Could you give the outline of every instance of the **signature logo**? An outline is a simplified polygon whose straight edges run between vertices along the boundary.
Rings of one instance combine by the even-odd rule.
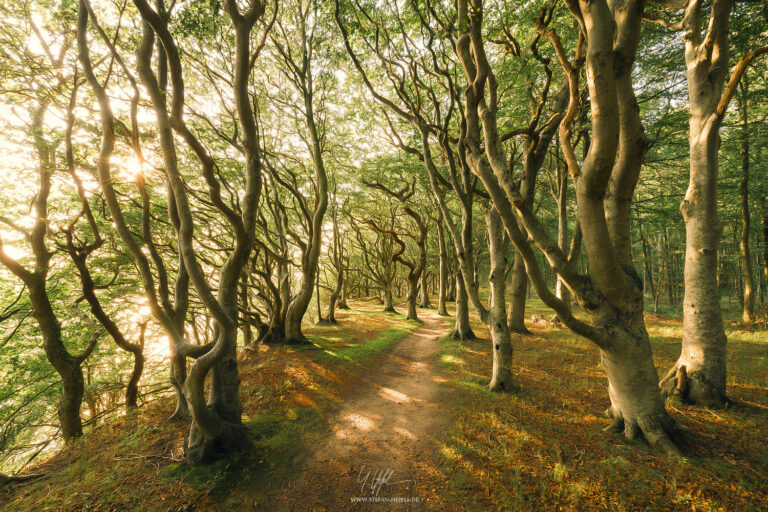
[[[369,491],[373,496],[378,496],[380,491],[383,486],[392,486],[412,482],[413,480],[390,481],[394,474],[394,470],[381,468],[377,469],[366,469],[366,466],[362,466],[357,477],[357,482],[361,485],[360,489],[362,493]]]

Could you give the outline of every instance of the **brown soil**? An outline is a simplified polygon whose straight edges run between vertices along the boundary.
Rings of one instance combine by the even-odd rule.
[[[295,479],[286,483],[271,500],[270,509],[283,511],[364,510],[443,510],[439,496],[442,484],[437,448],[448,421],[442,397],[445,386],[435,367],[440,338],[446,333],[447,325],[432,311],[419,311],[423,325],[399,342],[390,353],[382,354],[375,369],[363,377],[355,389],[344,398],[342,408],[330,422],[331,432],[317,443],[314,452],[297,464]]]

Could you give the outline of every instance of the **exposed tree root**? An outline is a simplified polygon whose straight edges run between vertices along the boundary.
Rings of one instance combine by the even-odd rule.
[[[293,338],[278,337],[273,335],[268,335],[263,339],[262,343],[270,346],[285,345],[312,345],[311,341],[310,341],[304,336]]]
[[[451,332],[451,338],[458,341],[463,342],[470,341],[478,339],[477,338],[473,331],[470,329],[466,332],[463,333],[455,329]]]
[[[684,457],[676,443],[680,440],[678,429],[674,421],[665,412],[629,419],[624,418],[620,412],[616,411],[612,406],[605,411],[605,416],[612,420],[611,424],[603,430],[610,433],[623,433],[628,440],[632,440],[644,437],[650,445],[663,451],[670,457]]]
[[[313,345],[313,344],[306,336],[302,336],[300,337],[292,338],[284,340],[284,344],[289,345]]]
[[[188,413],[184,413],[178,410],[166,419],[166,421],[171,423],[175,422],[179,422],[188,421],[192,416]]]
[[[185,441],[185,459],[188,464],[205,464],[216,460],[223,455],[233,452],[244,452],[253,449],[253,444],[245,428],[242,424],[223,422],[216,437],[209,437],[193,424],[189,436]]]
[[[509,329],[511,333],[525,335],[531,335],[532,333],[531,331],[527,329],[528,328],[523,325],[521,328],[520,326],[514,327],[510,325]]]
[[[492,380],[489,384],[489,390],[493,392],[502,393],[519,393],[522,389],[520,385],[516,383],[512,378],[507,381],[500,379],[496,380]]]
[[[675,364],[661,381],[659,387],[663,398],[677,398],[685,403],[702,407],[719,408],[728,404],[729,400],[726,395],[718,390],[709,381],[703,372],[688,372],[685,365]]]
[[[0,473],[0,488],[1,488],[8,484],[30,482],[44,477],[44,474],[37,474],[15,475],[6,475]]]

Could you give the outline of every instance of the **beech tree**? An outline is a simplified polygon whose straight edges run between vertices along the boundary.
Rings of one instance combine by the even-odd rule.
[[[768,298],[768,182],[763,161],[768,87],[764,26],[767,4],[732,0],[583,0],[511,2],[407,0],[120,2],[24,0],[0,6],[0,300],[0,486],[25,481],[22,472],[65,446],[67,455],[80,452],[68,442],[116,419],[128,427],[161,419],[184,423],[186,463],[204,463],[239,451],[244,458],[262,454],[248,438],[294,403],[282,399],[289,388],[356,377],[335,363],[376,364],[379,351],[434,351],[442,366],[486,385],[492,392],[523,392],[509,404],[495,394],[483,397],[502,409],[527,401],[525,387],[537,382],[529,356],[543,344],[550,353],[562,338],[573,349],[574,335],[590,341],[608,380],[607,430],[647,441],[678,456],[678,430],[664,405],[671,396],[676,418],[697,410],[755,397],[742,378],[743,345],[728,355],[728,337],[740,343],[765,327]],[[168,452],[162,457],[177,459],[180,430],[168,427]],[[681,348],[657,340],[680,327]],[[272,379],[273,365],[300,378]],[[412,327],[420,333],[397,346],[397,337]],[[134,414],[148,405],[163,414]],[[516,344],[524,346],[517,376]],[[666,366],[661,381],[653,360]]]
[[[666,394],[678,393],[691,402],[704,406],[724,405],[726,399],[726,337],[722,316],[717,278],[717,253],[722,230],[717,208],[718,154],[720,143],[719,129],[728,106],[748,65],[757,56],[768,51],[768,46],[751,51],[744,55],[735,67],[727,85],[729,45],[729,21],[733,0],[717,0],[711,3],[708,27],[703,31],[703,1],[693,0],[682,5],[673,3],[672,7],[684,7],[684,15],[680,27],[684,30],[685,52],[690,108],[689,134],[690,148],[690,180],[688,189],[680,207],[686,226],[686,239],[684,321],[682,346],[680,358],[661,383]]]
[[[400,263],[408,269],[407,279],[408,283],[408,288],[406,300],[407,304],[407,318],[411,320],[418,320],[417,305],[417,294],[422,275],[426,267],[426,242],[428,229],[423,217],[410,202],[416,191],[415,180],[398,190],[391,189],[379,182],[365,182],[366,186],[379,190],[400,202],[405,213],[415,223],[416,229],[388,229],[379,225],[372,219],[366,219],[367,224],[377,232],[391,236],[397,247],[391,255],[392,261]],[[417,248],[417,253],[415,257],[409,257],[405,254],[407,249],[404,237],[412,238]]]
[[[49,279],[52,269],[52,260],[57,252],[52,240],[57,231],[49,204],[55,172],[58,165],[58,142],[46,129],[46,118],[55,101],[61,99],[61,89],[70,82],[70,98],[76,96],[78,77],[63,73],[49,75],[41,73],[31,77],[36,93],[30,97],[30,116],[25,135],[32,141],[36,182],[30,204],[30,208],[33,221],[30,228],[25,228],[4,214],[0,219],[1,223],[22,239],[17,241],[28,246],[32,256],[32,265],[25,265],[5,250],[6,240],[0,239],[0,263],[24,284],[24,293],[28,294],[32,315],[38,325],[46,358],[59,376],[61,392],[56,408],[62,437],[67,443],[83,435],[81,409],[85,386],[82,365],[94,350],[101,336],[101,331],[93,331],[81,351],[72,348],[72,338],[81,333],[71,327],[68,334],[63,333],[60,317],[61,313],[56,307],[56,298],[49,293]],[[35,63],[40,70],[61,68],[69,56],[67,51],[72,45],[72,39],[66,35],[61,45],[61,51],[56,56],[43,34],[29,16],[27,20],[33,28],[34,36],[45,51],[45,59],[41,64]],[[13,56],[8,56],[7,63],[13,62]],[[26,75],[25,71],[20,71],[22,77]]]
[[[554,310],[565,325],[598,345],[609,383],[611,430],[624,432],[629,439],[642,433],[649,442],[672,452],[679,452],[670,436],[674,437],[675,427],[665,409],[659,392],[657,375],[643,318],[642,282],[633,267],[629,234],[631,202],[646,148],[646,142],[632,85],[631,70],[639,42],[643,2],[611,3],[605,1],[569,2],[568,6],[583,32],[583,43],[577,45],[575,60],[569,59],[557,33],[545,25],[544,15],[538,19],[538,29],[555,47],[559,61],[569,79],[570,104],[579,101],[577,70],[583,55],[592,115],[592,126],[589,150],[582,164],[574,157],[566,123],[559,139],[570,171],[575,180],[578,217],[589,264],[589,274],[580,276],[554,240],[550,238],[511,182],[506,160],[502,155],[498,124],[498,85],[486,52],[482,33],[483,5],[479,0],[458,0],[457,5],[457,55],[465,74],[467,85],[464,108],[467,122],[466,148],[471,169],[481,179],[501,217],[512,242],[524,259],[529,277],[539,297]],[[518,220],[568,287],[574,298],[589,315],[589,323],[575,318],[568,307],[548,289],[526,237],[517,224]]]

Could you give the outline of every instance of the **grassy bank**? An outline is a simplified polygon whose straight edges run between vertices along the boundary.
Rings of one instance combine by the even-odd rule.
[[[100,426],[32,471],[46,474],[37,482],[3,490],[0,496],[0,511],[147,510],[160,511],[241,510],[249,504],[267,509],[269,491],[283,483],[294,463],[307,453],[313,441],[327,432],[327,419],[343,396],[373,362],[375,355],[388,349],[418,326],[401,315],[379,312],[380,307],[359,303],[351,310],[338,312],[339,325],[308,327],[305,332],[314,346],[263,348],[257,353],[244,353],[240,358],[241,392],[245,423],[256,447],[253,453],[229,458],[209,465],[193,467],[182,462],[184,440],[189,424],[164,422],[171,412],[172,399],[160,400],[141,409],[134,415]]]

